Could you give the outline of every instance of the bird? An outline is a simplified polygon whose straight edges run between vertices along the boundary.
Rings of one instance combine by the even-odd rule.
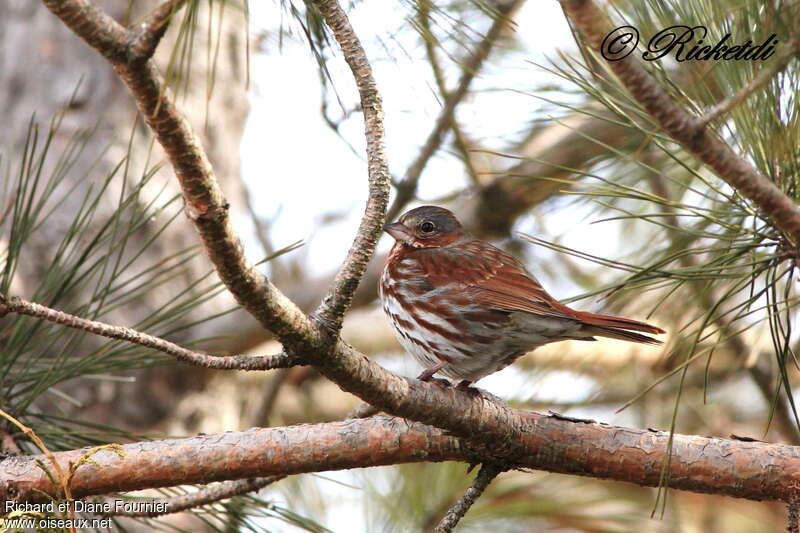
[[[385,225],[383,230],[396,239],[380,277],[379,294],[383,309],[393,326],[400,344],[425,368],[417,378],[422,381],[449,382],[433,376],[440,376],[459,381],[456,387],[469,389],[474,382],[509,365],[521,356],[545,344],[566,340],[593,341],[603,337],[653,345],[661,344],[660,340],[641,333],[662,334],[666,332],[659,327],[635,320],[571,309],[551,296],[517,258],[489,243],[468,234],[451,211],[438,206],[426,205],[405,212],[397,221]]]

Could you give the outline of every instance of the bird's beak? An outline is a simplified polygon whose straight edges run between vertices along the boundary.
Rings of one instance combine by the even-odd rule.
[[[394,222],[385,225],[384,230],[392,236],[396,241],[403,242],[409,242],[413,239],[407,227],[403,224],[399,222]]]

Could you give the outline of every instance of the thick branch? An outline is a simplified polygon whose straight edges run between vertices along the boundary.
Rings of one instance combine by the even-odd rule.
[[[122,446],[122,454],[106,451],[97,452],[75,472],[71,486],[74,497],[173,485],[345,469],[413,462],[434,462],[450,460],[476,462],[484,452],[438,429],[392,417],[380,416],[366,419],[279,428],[263,428],[190,438],[133,443]],[[669,433],[578,422],[497,406],[526,429],[519,440],[516,455],[504,458],[503,465],[615,480],[657,487],[669,440]],[[678,489],[758,500],[790,500],[800,470],[800,447],[681,435],[674,435],[669,486]],[[37,490],[52,494],[58,491],[36,461],[40,456],[10,457],[0,463],[0,498],[29,502],[42,497]],[[54,456],[65,467],[79,459],[86,450],[56,452]]]
[[[12,313],[39,318],[57,324],[113,339],[122,340],[145,347],[157,350],[173,357],[179,361],[206,368],[225,370],[264,370],[294,366],[301,364],[299,360],[284,353],[268,356],[237,355],[233,356],[215,356],[192,351],[166,340],[127,327],[115,326],[92,320],[82,318],[15,297],[6,300],[0,295],[0,317],[8,313]]]
[[[368,169],[369,192],[367,204],[358,231],[345,260],[315,315],[328,329],[337,334],[341,328],[343,317],[350,306],[355,292],[382,233],[389,193],[390,177],[385,151],[382,102],[365,52],[351,26],[346,15],[336,0],[319,0],[315,3],[335,37],[351,70],[358,89],[364,118]]]
[[[800,244],[800,210],[790,198],[746,160],[738,155],[722,140],[706,128],[702,119],[693,116],[676,104],[651,75],[645,70],[640,61],[631,54],[621,59],[608,62],[609,67],[633,96],[668,134],[712,169],[743,196],[751,201],[767,216],[771,219],[776,229],[780,230],[796,245]],[[591,48],[598,52],[604,37],[612,30],[608,18],[592,0],[560,0],[567,15]]]

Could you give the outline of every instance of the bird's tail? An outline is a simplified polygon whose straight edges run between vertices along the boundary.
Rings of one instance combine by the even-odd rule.
[[[630,319],[622,318],[585,312],[577,313],[584,326],[584,331],[590,334],[610,338],[634,342],[657,345],[663,342],[659,340],[636,332],[637,331],[658,334],[666,333],[663,329],[646,323]]]

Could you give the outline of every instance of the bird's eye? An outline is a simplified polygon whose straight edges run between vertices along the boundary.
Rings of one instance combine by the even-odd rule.
[[[435,226],[432,222],[428,221],[424,221],[420,226],[421,231],[424,233],[430,233],[434,231],[435,230]]]

